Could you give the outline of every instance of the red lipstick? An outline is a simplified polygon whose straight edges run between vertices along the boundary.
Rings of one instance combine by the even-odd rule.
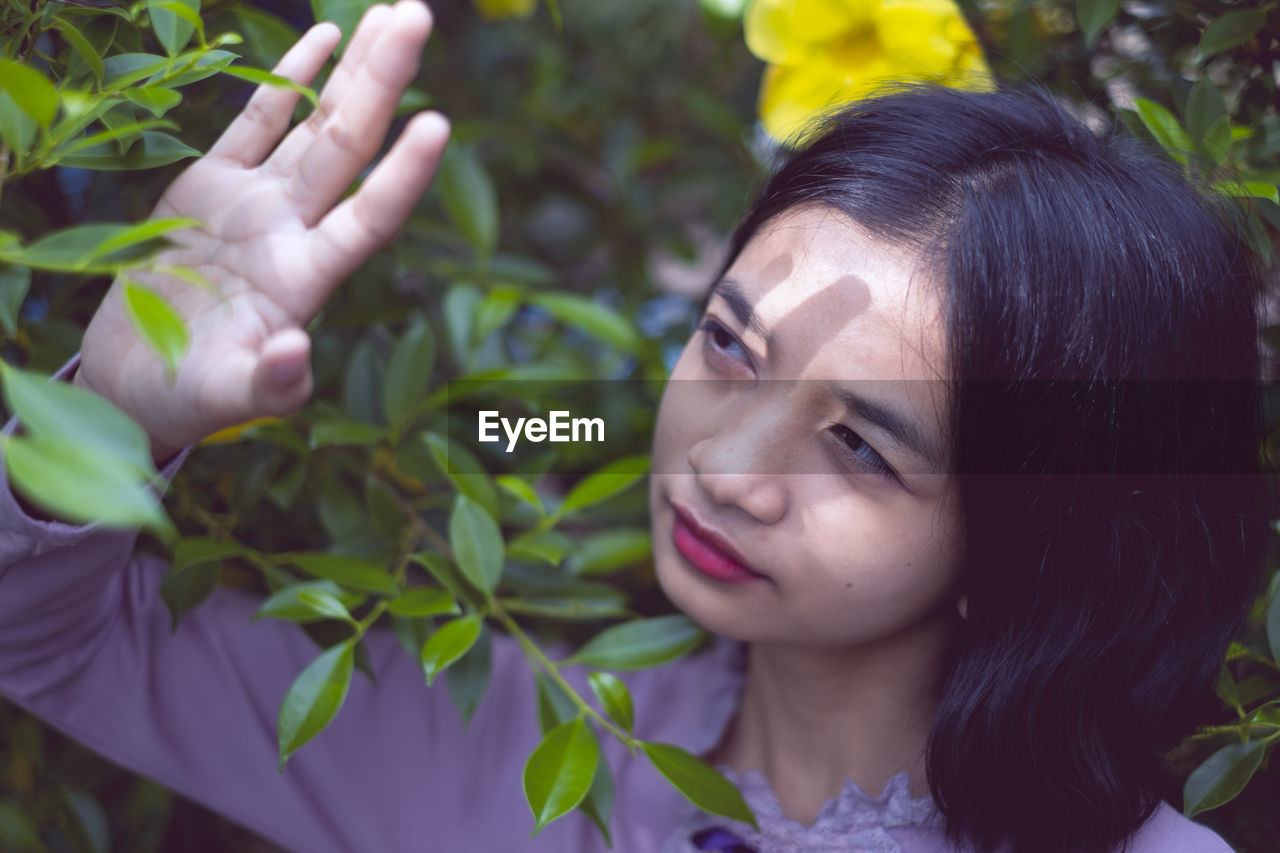
[[[752,570],[723,537],[700,525],[686,509],[672,503],[675,514],[673,537],[676,548],[689,563],[708,576],[725,583],[745,583],[766,578],[762,575]]]

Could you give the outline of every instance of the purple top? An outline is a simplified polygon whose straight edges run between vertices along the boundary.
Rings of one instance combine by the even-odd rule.
[[[492,682],[468,729],[442,687],[426,688],[421,668],[387,630],[371,630],[367,643],[378,686],[357,673],[343,707],[331,725],[292,757],[283,775],[277,771],[276,714],[289,684],[319,651],[294,625],[271,619],[250,622],[260,601],[242,590],[220,587],[172,633],[158,587],[167,565],[151,555],[132,553],[136,533],[34,520],[21,511],[0,465],[0,693],[95,751],[206,805],[280,845],[297,851],[537,851],[581,853],[606,850],[597,827],[576,810],[529,839],[534,820],[522,793],[522,766],[538,742],[534,682],[515,641],[495,633]],[[720,768],[741,788],[762,830],[700,813],[643,759],[632,756],[613,738],[603,737],[601,746],[615,773],[614,851],[679,853],[718,848],[731,833],[759,851],[947,851],[932,799],[910,797],[905,773],[893,777],[879,796],[871,797],[850,780],[809,827],[786,818],[765,776]],[[743,682],[742,645],[719,638],[709,650],[657,669],[623,674],[637,706],[636,735],[705,754],[717,744],[736,707]],[[1215,834],[1163,802],[1130,844],[1134,853],[1214,853],[1232,849]],[[564,671],[572,684],[590,696],[583,667]],[[167,484],[184,460],[188,448],[161,471]],[[78,354],[55,375],[64,381],[79,364]]]

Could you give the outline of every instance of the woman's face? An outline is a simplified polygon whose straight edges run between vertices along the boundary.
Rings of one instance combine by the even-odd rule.
[[[765,223],[714,290],[699,328],[684,349],[662,399],[654,441],[651,497],[656,571],[668,598],[712,632],[742,640],[848,646],[887,639],[930,620],[955,618],[960,547],[959,514],[943,434],[946,399],[942,382],[944,327],[936,286],[914,255],[871,239],[851,220],[828,206],[806,204]]]

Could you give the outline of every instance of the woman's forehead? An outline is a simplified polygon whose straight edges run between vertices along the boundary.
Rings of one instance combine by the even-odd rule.
[[[732,293],[749,307],[754,324],[767,338],[756,337],[771,361],[792,377],[825,378],[940,379],[944,336],[939,292],[916,250],[893,246],[872,237],[855,222],[830,206],[814,204],[794,208],[764,224],[744,248],[714,292],[726,297]]]

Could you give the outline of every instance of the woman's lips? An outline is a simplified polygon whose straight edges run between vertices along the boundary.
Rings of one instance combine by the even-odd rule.
[[[703,527],[682,507],[672,504],[675,513],[673,538],[676,548],[693,566],[714,579],[728,583],[745,583],[756,580],[763,580],[764,576],[751,570],[723,538]]]

